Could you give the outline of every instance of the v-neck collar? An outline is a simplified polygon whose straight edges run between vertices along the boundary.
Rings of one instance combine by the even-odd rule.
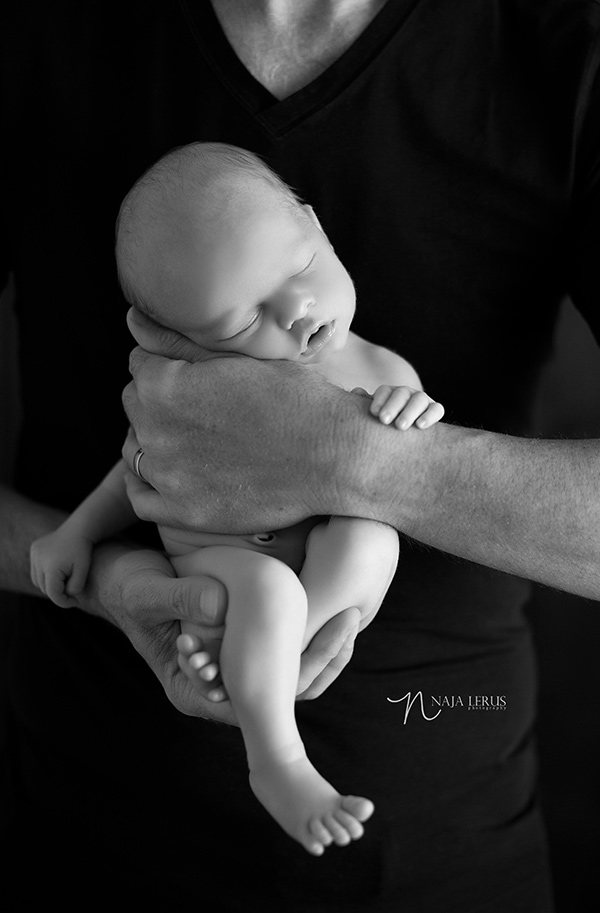
[[[329,67],[309,84],[282,100],[277,99],[250,73],[237,56],[227,39],[209,0],[179,0],[182,12],[195,40],[212,67],[228,90],[263,127],[266,131],[274,135],[282,135],[340,96],[375,60],[384,47],[394,36],[419,0],[389,0],[347,50]]]

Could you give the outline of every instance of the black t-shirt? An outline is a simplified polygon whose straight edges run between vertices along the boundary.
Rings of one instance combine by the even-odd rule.
[[[18,488],[34,499],[72,509],[116,460],[127,427],[119,403],[131,344],[114,266],[112,230],[120,201],[140,172],[170,147],[196,140],[219,140],[250,148],[264,157],[314,208],[358,290],[357,333],[400,352],[414,364],[427,391],[444,402],[450,422],[516,434],[528,433],[532,393],[551,340],[558,304],[569,292],[596,333],[600,332],[594,254],[598,247],[599,103],[596,80],[599,5],[571,0],[390,0],[352,47],[312,84],[279,102],[245,70],[226,41],[208,2],[25,3],[8,15],[3,35],[3,256],[16,278],[24,420],[18,453]],[[23,890],[70,899],[78,879],[87,879],[92,897],[169,902],[172,909],[208,901],[214,910],[416,911],[548,913],[544,844],[535,795],[534,711],[535,672],[529,631],[521,613],[530,589],[523,581],[403,540],[398,573],[376,621],[360,636],[351,665],[321,699],[297,707],[310,759],[339,790],[372,797],[377,809],[361,842],[315,860],[282,833],[250,793],[240,732],[183,716],[170,706],[159,683],[121,633],[101,621],[24,597],[13,625],[8,676],[13,843],[40,877],[27,880]],[[408,697],[421,694],[406,716]]]

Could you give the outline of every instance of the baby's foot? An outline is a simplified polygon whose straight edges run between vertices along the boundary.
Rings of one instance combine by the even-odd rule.
[[[369,799],[353,796],[342,796],[319,774],[306,755],[303,746],[293,749],[277,760],[271,760],[250,771],[250,784],[256,796],[267,810],[290,836],[299,841],[309,853],[317,856],[322,855],[326,847],[333,843],[339,846],[344,846],[361,837],[364,831],[362,823],[372,815],[375,806]]]
[[[227,694],[220,679],[219,666],[212,659],[208,652],[199,650],[199,641],[194,635],[182,634],[177,638],[178,662],[180,668],[186,675],[195,688],[205,697],[215,702],[226,700]]]

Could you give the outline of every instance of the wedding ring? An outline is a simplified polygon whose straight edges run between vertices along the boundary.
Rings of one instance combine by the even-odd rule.
[[[147,481],[143,476],[140,469],[140,465],[141,459],[144,454],[143,448],[139,448],[136,453],[134,457],[133,464],[133,470],[136,475],[143,481]]]

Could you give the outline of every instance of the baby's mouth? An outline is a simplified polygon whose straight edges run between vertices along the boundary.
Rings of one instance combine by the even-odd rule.
[[[304,349],[301,353],[303,357],[311,357],[318,353],[331,339],[335,331],[335,320],[321,325],[309,336],[307,343]]]

